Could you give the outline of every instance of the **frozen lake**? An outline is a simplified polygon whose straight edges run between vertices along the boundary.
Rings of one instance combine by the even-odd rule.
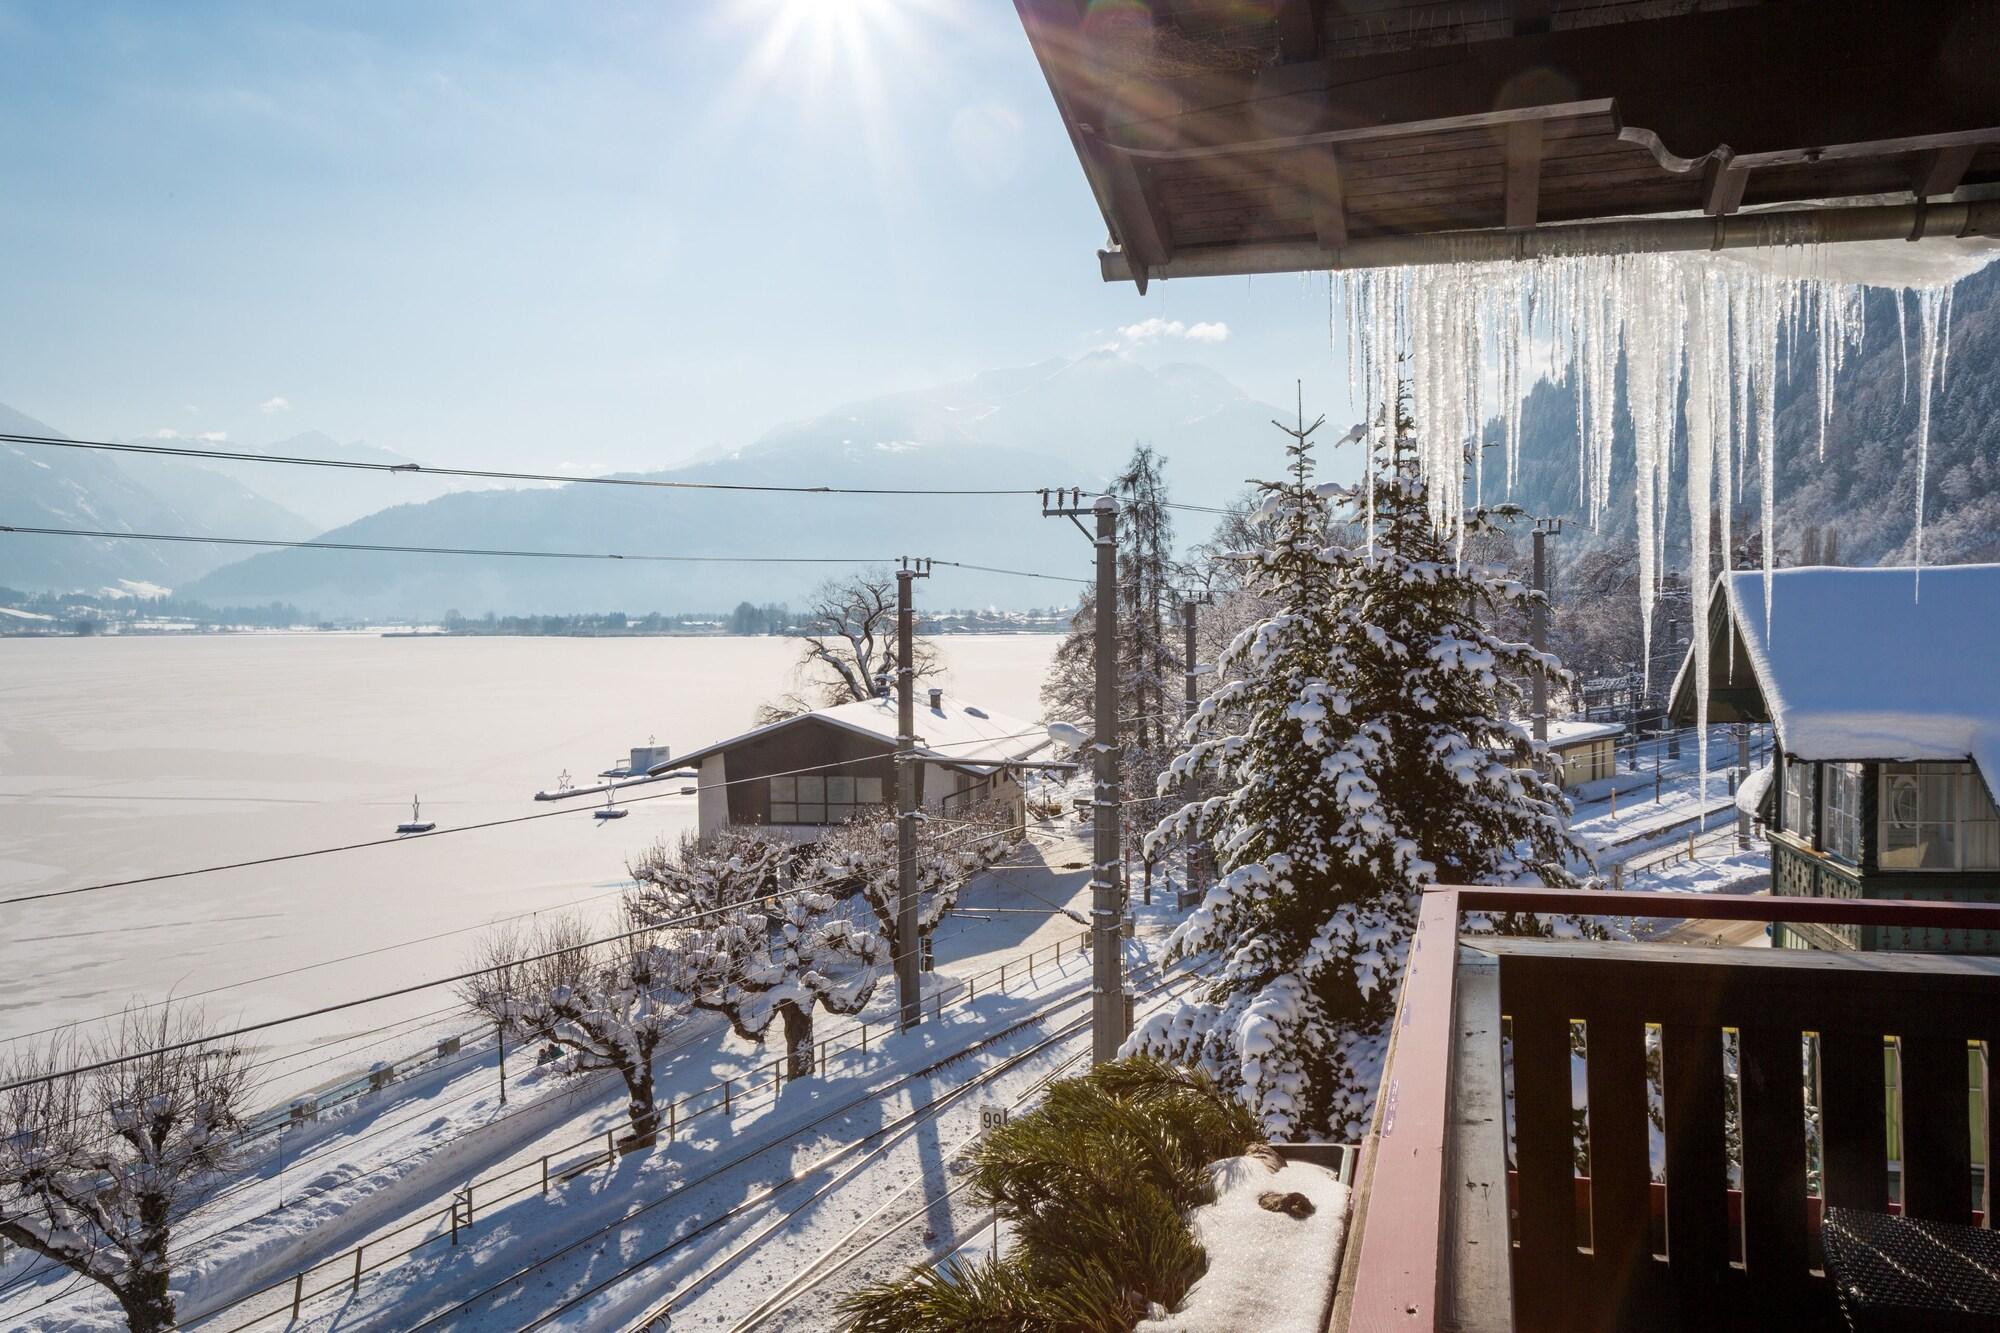
[[[757,704],[786,690],[795,646],[780,638],[432,639],[305,635],[0,640],[0,898],[390,836],[421,793],[424,818],[445,827],[557,809],[530,799],[566,770],[581,785],[650,737],[680,753],[751,726]],[[201,1001],[217,1024],[253,1022],[465,970],[480,922],[546,907],[609,910],[631,853],[694,825],[694,795],[634,803],[629,818],[603,824],[584,814],[0,908],[0,1042],[143,1000],[218,990]],[[944,638],[945,689],[999,711],[1034,719],[1042,672],[1058,640],[1028,635]],[[269,1055],[446,1009],[454,997],[437,989],[265,1033]],[[415,1032],[365,1056],[400,1055],[422,1038]]]

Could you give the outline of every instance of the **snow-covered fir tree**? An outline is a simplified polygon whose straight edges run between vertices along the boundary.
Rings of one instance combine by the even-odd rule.
[[[199,1013],[164,1004],[150,1012],[128,1012],[114,1036],[100,1042],[80,1042],[73,1029],[60,1030],[46,1046],[16,1056],[0,1068],[0,1081],[20,1084],[0,1096],[0,1237],[99,1284],[117,1300],[133,1333],[152,1333],[175,1326],[170,1242],[176,1229],[203,1200],[214,1173],[228,1162],[250,1084],[248,1060],[237,1046],[199,1042],[205,1031]],[[101,1061],[117,1061],[85,1073],[70,1072]]]
[[[1314,484],[1313,426],[1291,430],[1289,479],[1260,485],[1262,546],[1241,556],[1246,585],[1271,611],[1235,638],[1218,663],[1222,683],[1200,704],[1161,788],[1178,791],[1206,775],[1205,797],[1185,803],[1149,835],[1154,841],[1210,839],[1221,877],[1170,941],[1175,954],[1217,952],[1221,970],[1183,1005],[1146,1021],[1127,1046],[1193,1064],[1239,1090],[1272,1136],[1354,1137],[1365,1129],[1418,894],[1427,882],[1577,882],[1569,864],[1584,854],[1569,835],[1560,788],[1536,772],[1529,731],[1508,717],[1530,670],[1555,663],[1485,630],[1480,618],[1536,594],[1486,568],[1462,565],[1432,524],[1407,416],[1371,432],[1376,465],[1355,489]],[[1475,531],[1492,520],[1480,511],[1465,516]]]

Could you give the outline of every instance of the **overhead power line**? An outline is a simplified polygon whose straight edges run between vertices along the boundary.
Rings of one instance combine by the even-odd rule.
[[[889,564],[893,557],[791,557],[718,554],[711,555],[632,553],[567,552],[504,548],[472,548],[306,540],[294,540],[58,528],[0,523],[0,533],[193,544],[208,544],[270,548],[462,556],[648,562],[863,566]],[[1062,575],[1002,568],[937,559],[930,563],[972,571],[1073,584],[1087,580]]]
[[[189,535],[41,527],[0,523],[0,532],[105,539],[302,549],[493,557],[686,563],[794,564],[863,565],[888,563],[891,557],[807,557],[574,552],[503,548],[473,548]]]
[[[315,467],[387,473],[565,484],[591,484],[679,490],[839,495],[984,496],[1024,496],[1038,493],[1035,489],[846,487],[825,485],[807,486],[692,481],[620,476],[580,476],[552,473],[434,466],[411,462],[397,464],[306,456],[274,455],[177,445],[128,443],[0,432],[0,442],[145,455],[202,458],[214,460]]]

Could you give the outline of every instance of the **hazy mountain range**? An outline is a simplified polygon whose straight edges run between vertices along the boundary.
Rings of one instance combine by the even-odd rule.
[[[458,491],[431,477],[236,462],[219,466],[0,443],[0,523],[386,544],[619,553],[620,561],[301,551],[14,536],[0,538],[0,586],[92,590],[124,579],[171,587],[216,605],[289,601],[330,616],[724,609],[740,601],[796,601],[834,568],[791,562],[815,557],[886,562],[902,554],[1085,577],[1089,548],[1069,523],[1041,519],[1035,496],[809,496],[588,485]],[[1107,351],[979,375],[955,384],[861,400],[647,478],[705,483],[971,490],[1100,485],[1142,440],[1161,451],[1174,499],[1217,506],[1240,494],[1247,478],[1280,471],[1283,439],[1269,423],[1288,412],[1253,399],[1212,370],[1185,364],[1152,367]],[[1794,550],[1806,525],[1837,531],[1845,563],[1907,559],[1914,525],[1916,395],[1905,394],[1892,298],[1877,292],[1869,300],[1867,341],[1841,372],[1826,459],[1819,459],[1812,348],[1785,355],[1778,418],[1778,541]],[[2000,559],[2000,386],[2000,265],[1964,281],[1956,293],[1949,380],[1935,402],[1927,506],[1927,560]],[[1601,532],[1585,531],[1577,487],[1574,388],[1542,382],[1526,400],[1521,475],[1512,497],[1533,512],[1569,518],[1566,549],[1632,537],[1632,446],[1629,422],[1619,410],[1612,501]],[[1046,605],[1070,601],[1073,586],[943,568],[924,595],[932,605]],[[263,452],[398,463],[400,454],[311,432],[272,444]],[[1488,431],[1487,498],[1506,492],[1496,426]],[[0,406],[0,430],[53,435],[51,428]],[[761,564],[642,561],[642,555],[764,557]],[[1208,515],[1174,515],[1183,545],[1208,535]],[[1754,476],[1739,508],[1739,534],[1758,523]],[[1350,480],[1359,458],[1323,459],[1323,476]],[[1669,531],[1684,545],[1684,497],[1675,494]]]
[[[287,600],[327,615],[410,615],[727,608],[739,601],[795,600],[835,569],[781,562],[809,556],[882,561],[908,555],[1087,576],[1089,547],[1068,523],[1042,519],[1034,496],[800,496],[576,485],[454,493],[393,505],[322,532],[330,542],[618,553],[617,562],[282,550],[249,555],[228,548],[184,547],[177,563],[146,562],[144,577],[217,605]],[[688,482],[930,489],[1008,489],[1101,484],[1143,439],[1167,455],[1176,496],[1194,503],[1222,504],[1240,492],[1249,476],[1280,469],[1282,436],[1268,423],[1280,410],[1252,399],[1215,372],[1191,364],[1150,368],[1112,352],[978,375],[958,384],[868,399],[771,430],[752,444],[646,477]],[[75,489],[116,498],[95,503],[93,520],[54,525],[290,537],[299,529],[270,514],[232,518],[167,517],[137,502],[145,460],[18,446],[51,477],[86,459],[92,471]],[[356,504],[371,493],[387,502],[438,484],[429,478],[241,463],[227,473],[228,494],[252,486],[304,513],[324,513],[333,487]],[[1068,602],[1073,587],[971,571],[941,571],[928,595],[936,604],[1022,606]],[[13,537],[0,550],[0,584],[29,588],[83,586],[105,581],[109,567],[11,555],[17,544],[49,545],[72,539]],[[647,554],[761,556],[766,564],[651,562],[628,558]],[[323,435],[273,444],[267,453],[326,456],[341,448]],[[1182,536],[1199,540],[1212,524],[1205,515],[1183,515]]]

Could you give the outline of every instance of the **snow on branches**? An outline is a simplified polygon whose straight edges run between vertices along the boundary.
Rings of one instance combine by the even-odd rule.
[[[555,916],[527,930],[503,930],[485,940],[478,960],[486,972],[465,983],[461,992],[469,1006],[518,1039],[550,1043],[565,1052],[570,1074],[616,1069],[628,1090],[629,1147],[650,1146],[659,1128],[652,1060],[663,1036],[687,1011],[664,985],[663,954],[657,943],[643,936],[616,943],[594,942],[588,922],[577,916]]]
[[[866,1006],[890,953],[886,937],[857,924],[820,872],[815,849],[797,849],[753,829],[729,829],[706,837],[688,836],[672,851],[658,844],[632,867],[638,884],[627,906],[636,921],[655,921],[664,929],[665,984],[695,1007],[723,1013],[744,1039],[763,1041],[774,1019],[782,1019],[790,1077],[807,1077],[813,1073],[812,1032],[816,1010],[852,1015]]]
[[[0,1080],[24,1083],[0,1095],[0,1235],[105,1287],[119,1303],[135,1333],[166,1329],[174,1324],[169,1242],[174,1227],[202,1202],[205,1181],[230,1159],[231,1133],[239,1125],[248,1086],[248,1067],[239,1048],[210,1044],[165,1049],[200,1040],[205,1030],[200,1014],[163,1004],[150,1012],[129,1011],[113,1035],[88,1043],[65,1029],[43,1047],[10,1060]],[[85,1073],[68,1073],[80,1065],[114,1059],[120,1062]]]
[[[1539,881],[1570,887],[1583,850],[1571,839],[1560,789],[1538,773],[1527,730],[1508,719],[1527,673],[1559,663],[1491,633],[1482,621],[1535,595],[1483,567],[1461,564],[1433,521],[1406,415],[1371,432],[1372,477],[1351,490],[1313,483],[1312,427],[1291,431],[1289,480],[1261,484],[1260,547],[1237,557],[1240,574],[1269,614],[1237,635],[1217,664],[1222,683],[1196,708],[1160,789],[1184,799],[1149,835],[1149,843],[1212,841],[1221,876],[1169,943],[1177,955],[1215,951],[1223,962],[1213,981],[1194,998],[1147,1021],[1127,1045],[1191,1063],[1240,1090],[1272,1136],[1356,1136],[1369,1112],[1418,893],[1425,883]],[[1468,532],[1490,523],[1484,510],[1464,516]]]
[[[1004,858],[1024,834],[1013,808],[1005,802],[985,801],[922,823],[916,849],[919,939],[929,936],[943,917],[955,906],[961,889],[971,876]],[[897,912],[899,865],[897,830],[889,812],[865,813],[829,829],[812,848],[810,877],[836,892],[858,891],[875,917],[877,931],[887,941],[892,957],[899,942]]]

